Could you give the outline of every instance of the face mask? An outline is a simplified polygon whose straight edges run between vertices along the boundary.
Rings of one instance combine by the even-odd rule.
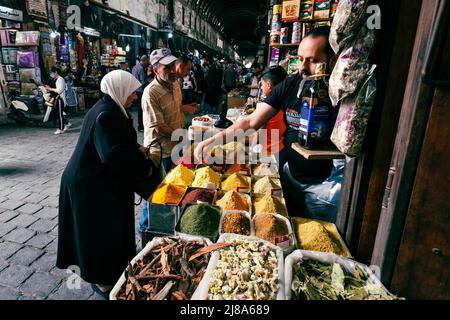
[[[57,76],[53,73],[51,73],[50,76],[51,78],[55,78]]]

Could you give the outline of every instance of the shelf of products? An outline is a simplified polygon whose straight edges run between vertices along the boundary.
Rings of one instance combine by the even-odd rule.
[[[292,145],[292,149],[296,151],[304,157],[305,159],[310,160],[324,160],[341,159],[345,159],[345,155],[336,149],[332,150],[333,149],[321,150],[313,150],[307,149],[303,147],[298,143],[293,143]]]
[[[295,68],[289,68],[291,56],[296,56],[296,54],[291,54],[291,50],[298,46],[302,39],[314,28],[324,25],[330,26],[337,6],[338,0],[291,0],[289,1],[283,1],[273,6],[273,12],[270,35],[270,47],[271,51],[269,64],[274,65],[279,64],[284,66],[291,73],[296,71]]]
[[[283,44],[278,43],[271,43],[270,46],[273,47],[298,47],[300,43]]]

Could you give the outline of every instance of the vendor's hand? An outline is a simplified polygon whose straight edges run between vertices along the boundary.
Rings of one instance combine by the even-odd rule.
[[[206,140],[199,143],[196,147],[194,151],[194,159],[195,163],[201,163],[205,160],[204,157],[204,151],[210,144],[214,143],[214,138],[210,138]]]
[[[44,87],[46,91],[50,91],[51,87],[48,85],[44,85]]]

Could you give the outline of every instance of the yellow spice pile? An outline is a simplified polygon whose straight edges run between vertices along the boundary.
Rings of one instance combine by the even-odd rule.
[[[179,185],[185,186],[189,186],[192,182],[194,178],[195,174],[193,171],[180,164],[181,165],[178,165],[168,173],[164,180],[164,183]]]
[[[265,176],[257,181],[254,185],[253,190],[254,193],[263,194],[271,194],[271,190],[276,189],[281,189],[281,184],[279,179],[268,177],[270,176]]]
[[[286,207],[278,197],[269,195],[265,195],[262,197],[256,197],[254,203],[254,212],[255,214],[264,213],[277,213],[282,215],[286,217],[288,216]]]
[[[249,206],[248,201],[245,197],[245,196],[238,193],[234,191],[228,191],[221,199],[216,202],[217,205],[221,207],[225,210],[236,210],[249,211]]]
[[[192,187],[196,187],[203,188],[207,187],[209,183],[213,183],[216,189],[217,188],[219,187],[220,183],[221,176],[212,169],[209,167],[203,167],[201,168],[196,170],[195,174],[195,178],[192,184]]]
[[[301,249],[315,251],[335,253],[340,255],[342,252],[341,247],[338,242],[326,229],[321,223],[314,221],[303,223],[298,224],[295,228],[295,232],[299,243],[298,244]]]
[[[187,188],[186,187],[169,184],[167,184],[158,188],[154,193],[152,197],[152,203],[159,204],[171,204],[178,205],[178,204],[181,200]]]
[[[221,189],[227,191],[232,190],[237,191],[237,188],[249,188],[250,184],[250,177],[244,176],[240,174],[236,173],[234,173],[225,180],[222,182]]]

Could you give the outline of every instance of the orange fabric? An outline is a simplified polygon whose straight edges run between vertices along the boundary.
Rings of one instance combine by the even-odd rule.
[[[277,145],[278,147],[278,152],[282,150],[284,148],[283,141],[283,137],[286,130],[286,126],[284,120],[284,115],[282,111],[279,111],[266,125],[265,129],[267,129],[267,146],[266,150],[268,154],[272,154],[273,150],[277,150]],[[279,137],[278,141],[272,141],[271,136],[271,130],[273,129],[278,129],[279,131]]]

